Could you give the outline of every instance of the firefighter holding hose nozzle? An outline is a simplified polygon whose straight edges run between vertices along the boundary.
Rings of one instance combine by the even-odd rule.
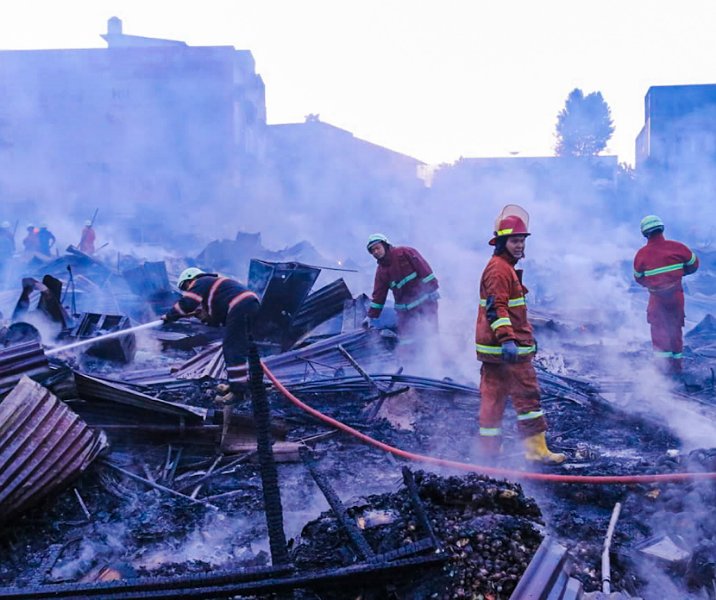
[[[258,296],[236,280],[203,271],[195,266],[184,270],[178,278],[177,286],[183,295],[162,318],[166,322],[176,321],[182,318],[195,317],[212,326],[225,325],[223,349],[230,389],[237,401],[241,401],[244,396],[245,386],[242,372],[247,359],[249,333],[252,320],[259,311],[260,304]]]

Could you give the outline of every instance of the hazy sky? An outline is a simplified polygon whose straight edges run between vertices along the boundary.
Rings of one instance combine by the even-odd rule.
[[[608,151],[633,164],[635,138],[643,124],[643,98],[650,85],[716,83],[713,58],[716,54],[716,4],[715,0],[608,0],[590,1],[568,0],[360,0],[206,0],[186,3],[162,0],[26,0],[3,2],[0,11],[0,49],[106,47],[100,36],[110,15],[122,18],[125,33],[183,40],[192,45],[227,45],[251,50],[266,86],[268,123],[297,122],[310,113],[370,141],[431,163],[450,162],[462,157],[553,154],[555,118],[572,88],[601,92],[611,107],[616,130]]]

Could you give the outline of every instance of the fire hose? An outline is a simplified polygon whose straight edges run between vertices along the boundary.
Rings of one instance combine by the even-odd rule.
[[[571,484],[644,484],[716,479],[716,472],[691,472],[660,474],[628,475],[565,475],[524,471],[486,466],[440,458],[406,451],[379,441],[307,405],[291,393],[277,378],[263,362],[263,371],[279,392],[295,406],[326,424],[345,432],[366,443],[391,454],[408,460],[447,467],[470,472],[475,472],[520,480],[531,480]]]

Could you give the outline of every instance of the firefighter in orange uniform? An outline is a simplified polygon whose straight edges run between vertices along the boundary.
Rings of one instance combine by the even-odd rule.
[[[242,372],[247,359],[248,349],[248,337],[252,320],[259,311],[260,303],[257,295],[235,280],[204,272],[196,267],[190,267],[182,272],[176,285],[183,295],[163,317],[163,321],[170,322],[183,318],[195,316],[207,324],[215,326],[225,325],[223,349],[230,389],[238,401],[244,397],[245,386]]]
[[[93,255],[95,251],[95,245],[96,235],[92,225],[92,221],[88,220],[83,224],[85,225],[81,233],[81,237],[78,248],[82,252],[89,255]]]
[[[511,397],[517,416],[517,426],[525,447],[525,456],[528,460],[554,464],[565,461],[566,455],[552,452],[547,448],[545,434],[547,424],[540,405],[540,392],[532,360],[536,350],[532,328],[528,320],[525,297],[528,290],[522,285],[522,270],[515,269],[515,265],[524,255],[529,219],[527,212],[517,205],[506,205],[496,221],[494,237],[488,242],[496,248],[482,275],[480,285],[480,299],[476,328],[476,356],[481,362],[479,433],[481,456],[494,459],[499,453],[502,441],[502,422],[507,396]]]
[[[371,302],[363,326],[368,326],[379,317],[384,307],[389,289],[393,294],[397,319],[397,328],[403,344],[415,342],[415,336],[438,334],[438,314],[439,284],[429,264],[416,249],[405,246],[393,246],[384,234],[376,233],[370,236],[367,243],[367,250],[376,259],[377,263]]]
[[[667,373],[677,375],[682,372],[683,343],[682,332],[685,317],[684,306],[684,296],[681,280],[683,276],[693,273],[698,269],[699,263],[697,256],[686,246],[679,242],[665,239],[663,234],[664,226],[662,219],[654,215],[648,215],[641,220],[640,230],[648,242],[635,255],[633,267],[635,281],[649,290],[649,297],[647,312],[647,321],[651,327],[651,338],[655,357],[660,361],[663,371]]]

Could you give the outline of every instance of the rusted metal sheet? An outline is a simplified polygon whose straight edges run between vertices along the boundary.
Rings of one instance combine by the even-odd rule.
[[[37,341],[30,341],[0,349],[0,395],[6,393],[16,385],[23,375],[33,376],[49,372],[49,365],[41,344]]]
[[[345,302],[353,299],[351,293],[343,279],[339,279],[323,287],[317,291],[310,294],[299,307],[291,322],[284,339],[284,348],[287,349],[294,345],[296,341],[319,325],[332,318],[343,313]]]
[[[133,362],[136,350],[136,337],[133,333],[107,340],[98,339],[104,334],[131,328],[131,324],[129,318],[123,315],[113,315],[93,313],[84,313],[79,318],[79,322],[70,332],[69,337],[81,340],[98,337],[97,343],[89,345],[85,350],[86,354],[100,358],[125,363]]]
[[[0,521],[5,521],[12,516],[25,510],[42,499],[64,487],[85,470],[107,444],[104,433],[93,430],[64,403],[39,384],[24,375],[17,385],[0,404]]]
[[[261,306],[253,324],[253,334],[258,339],[279,343],[284,351],[291,345],[286,337],[291,321],[306,298],[320,273],[320,269],[296,262],[271,262],[252,259],[249,266],[248,288],[256,292],[261,300]]]
[[[144,413],[156,413],[177,418],[189,425],[202,423],[206,419],[207,409],[165,401],[99,378],[90,376],[76,371],[74,375],[78,396],[87,401],[101,401],[138,409]]]
[[[263,362],[278,376],[292,384],[317,379],[333,379],[338,371],[354,368],[338,349],[338,345],[342,345],[349,350],[353,357],[360,360],[377,360],[387,355],[379,332],[372,330],[368,331],[360,329],[348,333],[335,336],[328,339],[319,341],[299,349],[264,357]],[[217,379],[227,379],[221,346],[217,345],[208,348],[182,365],[174,374],[178,379],[201,379],[205,377]]]
[[[187,361],[174,373],[174,376],[179,379],[197,380],[205,378],[226,379],[226,374],[221,343],[215,343]]]

